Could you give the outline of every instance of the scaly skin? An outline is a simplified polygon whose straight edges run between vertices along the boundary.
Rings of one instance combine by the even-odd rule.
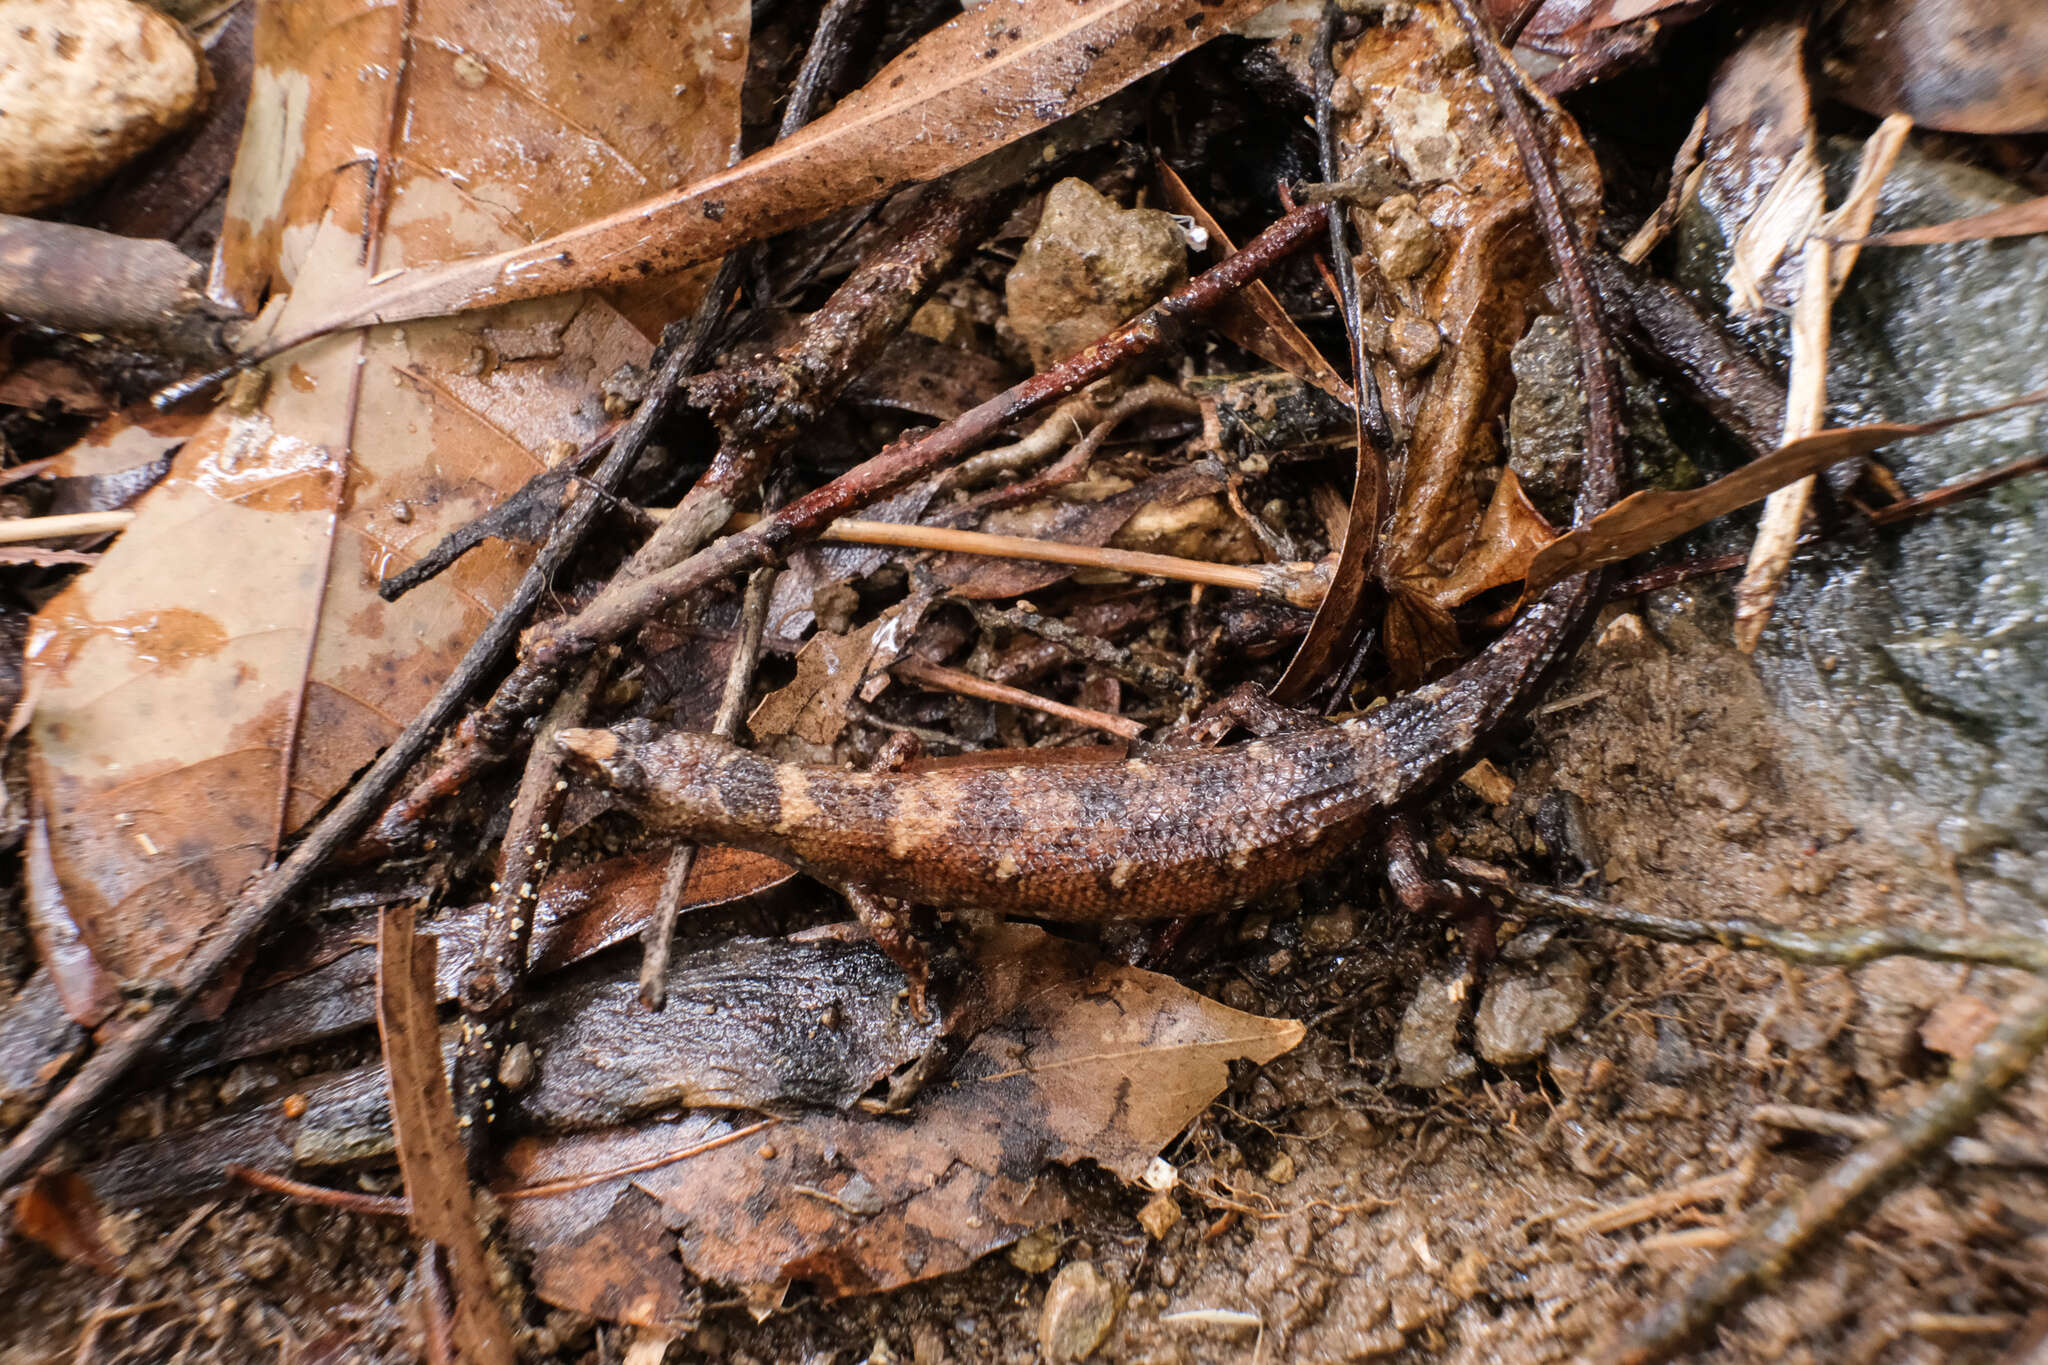
[[[1487,649],[1454,673],[1353,720],[1212,750],[1153,748],[1125,761],[862,773],[831,766],[777,763],[708,735],[674,732],[643,742],[605,729],[564,731],[559,742],[620,793],[649,825],[711,843],[726,843],[776,856],[823,881],[939,908],[977,908],[1070,922],[1201,914],[1243,906],[1333,864],[1395,809],[1435,789],[1467,763],[1539,689],[1543,679],[1573,648],[1598,604],[1601,588],[1588,577],[1560,584]]]

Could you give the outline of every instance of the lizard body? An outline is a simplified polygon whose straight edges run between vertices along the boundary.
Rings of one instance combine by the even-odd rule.
[[[622,793],[648,824],[710,843],[725,843],[773,855],[830,884],[944,908],[977,908],[1071,922],[1190,915],[1229,909],[1258,899],[1329,866],[1396,809],[1442,785],[1508,722],[1576,643],[1601,598],[1591,574],[1558,585],[1480,655],[1447,676],[1350,720],[1216,749],[1146,748],[1125,761],[863,773],[832,766],[776,762],[709,735],[676,731],[643,741],[605,729],[565,731],[560,743]]]

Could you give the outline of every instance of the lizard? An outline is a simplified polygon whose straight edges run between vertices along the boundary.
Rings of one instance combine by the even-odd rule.
[[[1606,576],[1595,570],[1555,583],[1482,651],[1452,672],[1353,718],[1211,749],[1144,746],[1120,762],[858,772],[832,766],[777,762],[710,735],[634,728],[564,730],[556,740],[579,764],[609,783],[649,826],[769,854],[846,893],[883,948],[911,968],[918,951],[880,897],[935,907],[1084,922],[1189,916],[1237,909],[1324,869],[1473,761],[1535,697],[1588,631],[1606,595]],[[1614,503],[1619,487],[1611,363],[1599,304],[1563,211],[1557,182],[1516,95],[1505,95],[1501,106],[1529,177],[1538,220],[1570,306],[1587,404],[1587,451],[1573,519],[1580,526]],[[1503,60],[1481,53],[1498,88],[1512,89]]]

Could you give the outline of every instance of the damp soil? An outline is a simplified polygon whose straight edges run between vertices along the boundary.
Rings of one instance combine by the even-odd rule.
[[[1165,1154],[1178,1170],[1177,1221],[1138,1217],[1152,1195],[1085,1168],[1070,1175],[1078,1215],[1025,1249],[893,1294],[823,1304],[798,1292],[765,1322],[711,1294],[702,1326],[671,1349],[669,1361],[1037,1361],[1049,1284],[1061,1268],[1085,1259],[1106,1276],[1117,1312],[1096,1361],[1574,1360],[1678,1290],[1750,1212],[1790,1193],[1846,1150],[1839,1139],[1784,1134],[1752,1121],[1754,1107],[1773,1102],[1884,1116],[1913,1105],[1947,1070],[1936,1007],[1966,996],[1996,1009],[2017,981],[2011,972],[1892,959],[1853,972],[1792,966],[1763,955],[1650,943],[1601,929],[1508,921],[1503,962],[1573,960],[1590,969],[1590,1004],[1533,1062],[1487,1064],[1435,1089],[1403,1084],[1394,1044],[1419,983],[1455,976],[1465,952],[1455,932],[1403,916],[1363,866],[1193,934],[1176,974],[1234,1007],[1308,1021],[1306,1042],[1263,1070],[1249,1071]],[[1935,847],[1916,861],[1891,836],[1847,819],[1793,747],[1752,662],[1728,649],[1723,588],[1710,584],[1616,611],[1497,765],[1508,778],[1486,800],[1462,786],[1427,813],[1436,847],[1552,876],[1574,871],[1632,905],[1700,919],[1739,914],[1808,927],[1888,921],[1964,933],[1978,927],[1962,872]],[[408,1293],[412,1245],[395,1223],[250,1196],[127,1219],[121,1230],[137,1254],[115,1279],[15,1244],[0,1265],[10,1327],[0,1365],[72,1355],[88,1333],[98,1360],[408,1360],[423,1344]],[[1919,1171],[1851,1231],[1729,1322],[1703,1360],[1997,1361],[2048,1288],[2048,1179],[2040,1173],[1945,1167]],[[567,1361],[623,1361],[629,1334],[555,1312],[534,1323],[533,1351]],[[1983,1126],[1995,1138],[2048,1126],[2048,1087],[2025,1082]],[[133,1136],[174,1123],[196,1102],[190,1090],[132,1101],[119,1126]],[[1578,812],[1571,847],[1557,847],[1560,806]],[[1452,1046],[1474,1051],[1469,1010]]]

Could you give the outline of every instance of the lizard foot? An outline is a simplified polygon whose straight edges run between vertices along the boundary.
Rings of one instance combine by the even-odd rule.
[[[860,921],[882,952],[903,971],[908,982],[909,1000],[914,1017],[921,1023],[928,1021],[927,990],[930,975],[930,960],[928,946],[916,933],[912,922],[913,908],[904,902],[880,896],[856,885],[849,884],[840,888]]]

